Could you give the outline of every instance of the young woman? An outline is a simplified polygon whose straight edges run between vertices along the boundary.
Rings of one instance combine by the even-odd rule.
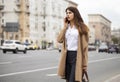
[[[59,43],[63,43],[60,61],[58,69],[58,75],[62,78],[66,79],[66,82],[82,82],[82,73],[83,71],[87,71],[88,56],[87,51],[88,53],[88,33],[89,29],[88,28],[84,23],[82,18],[77,8],[73,7],[68,7],[66,10],[66,17],[64,19],[64,28],[63,28],[58,36],[57,40]]]

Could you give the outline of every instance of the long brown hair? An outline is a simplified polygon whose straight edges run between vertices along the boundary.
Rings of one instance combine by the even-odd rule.
[[[79,30],[80,33],[83,34],[88,34],[89,29],[88,28],[84,23],[84,22],[77,8],[75,7],[69,6],[71,7],[66,8],[65,12],[67,12],[67,10],[69,10],[74,13],[74,22],[76,26]]]

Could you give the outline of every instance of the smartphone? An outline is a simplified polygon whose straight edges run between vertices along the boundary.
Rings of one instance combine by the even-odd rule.
[[[68,18],[67,20],[67,16],[65,19],[66,20],[64,21],[69,23]]]

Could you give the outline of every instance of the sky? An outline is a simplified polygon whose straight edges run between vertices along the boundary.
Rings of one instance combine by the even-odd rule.
[[[78,4],[78,8],[82,17],[86,24],[88,24],[88,14],[101,14],[102,15],[112,22],[111,25],[111,29],[116,29],[120,28],[120,0],[71,0],[77,3]]]

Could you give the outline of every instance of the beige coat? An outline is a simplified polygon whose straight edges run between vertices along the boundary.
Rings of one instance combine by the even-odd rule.
[[[87,69],[88,59],[88,40],[86,39],[86,35],[79,36],[81,35],[79,34],[78,40],[79,38],[78,43],[77,57],[76,64],[75,77],[75,81],[83,82],[81,81],[82,75],[82,69]],[[65,78],[65,70],[66,56],[67,49],[66,48],[66,44],[65,35],[66,29],[63,29],[60,33],[57,39],[57,40],[59,43],[63,43],[62,49],[61,56],[58,69],[58,74],[61,78]],[[81,40],[82,42],[82,49],[81,46]]]

